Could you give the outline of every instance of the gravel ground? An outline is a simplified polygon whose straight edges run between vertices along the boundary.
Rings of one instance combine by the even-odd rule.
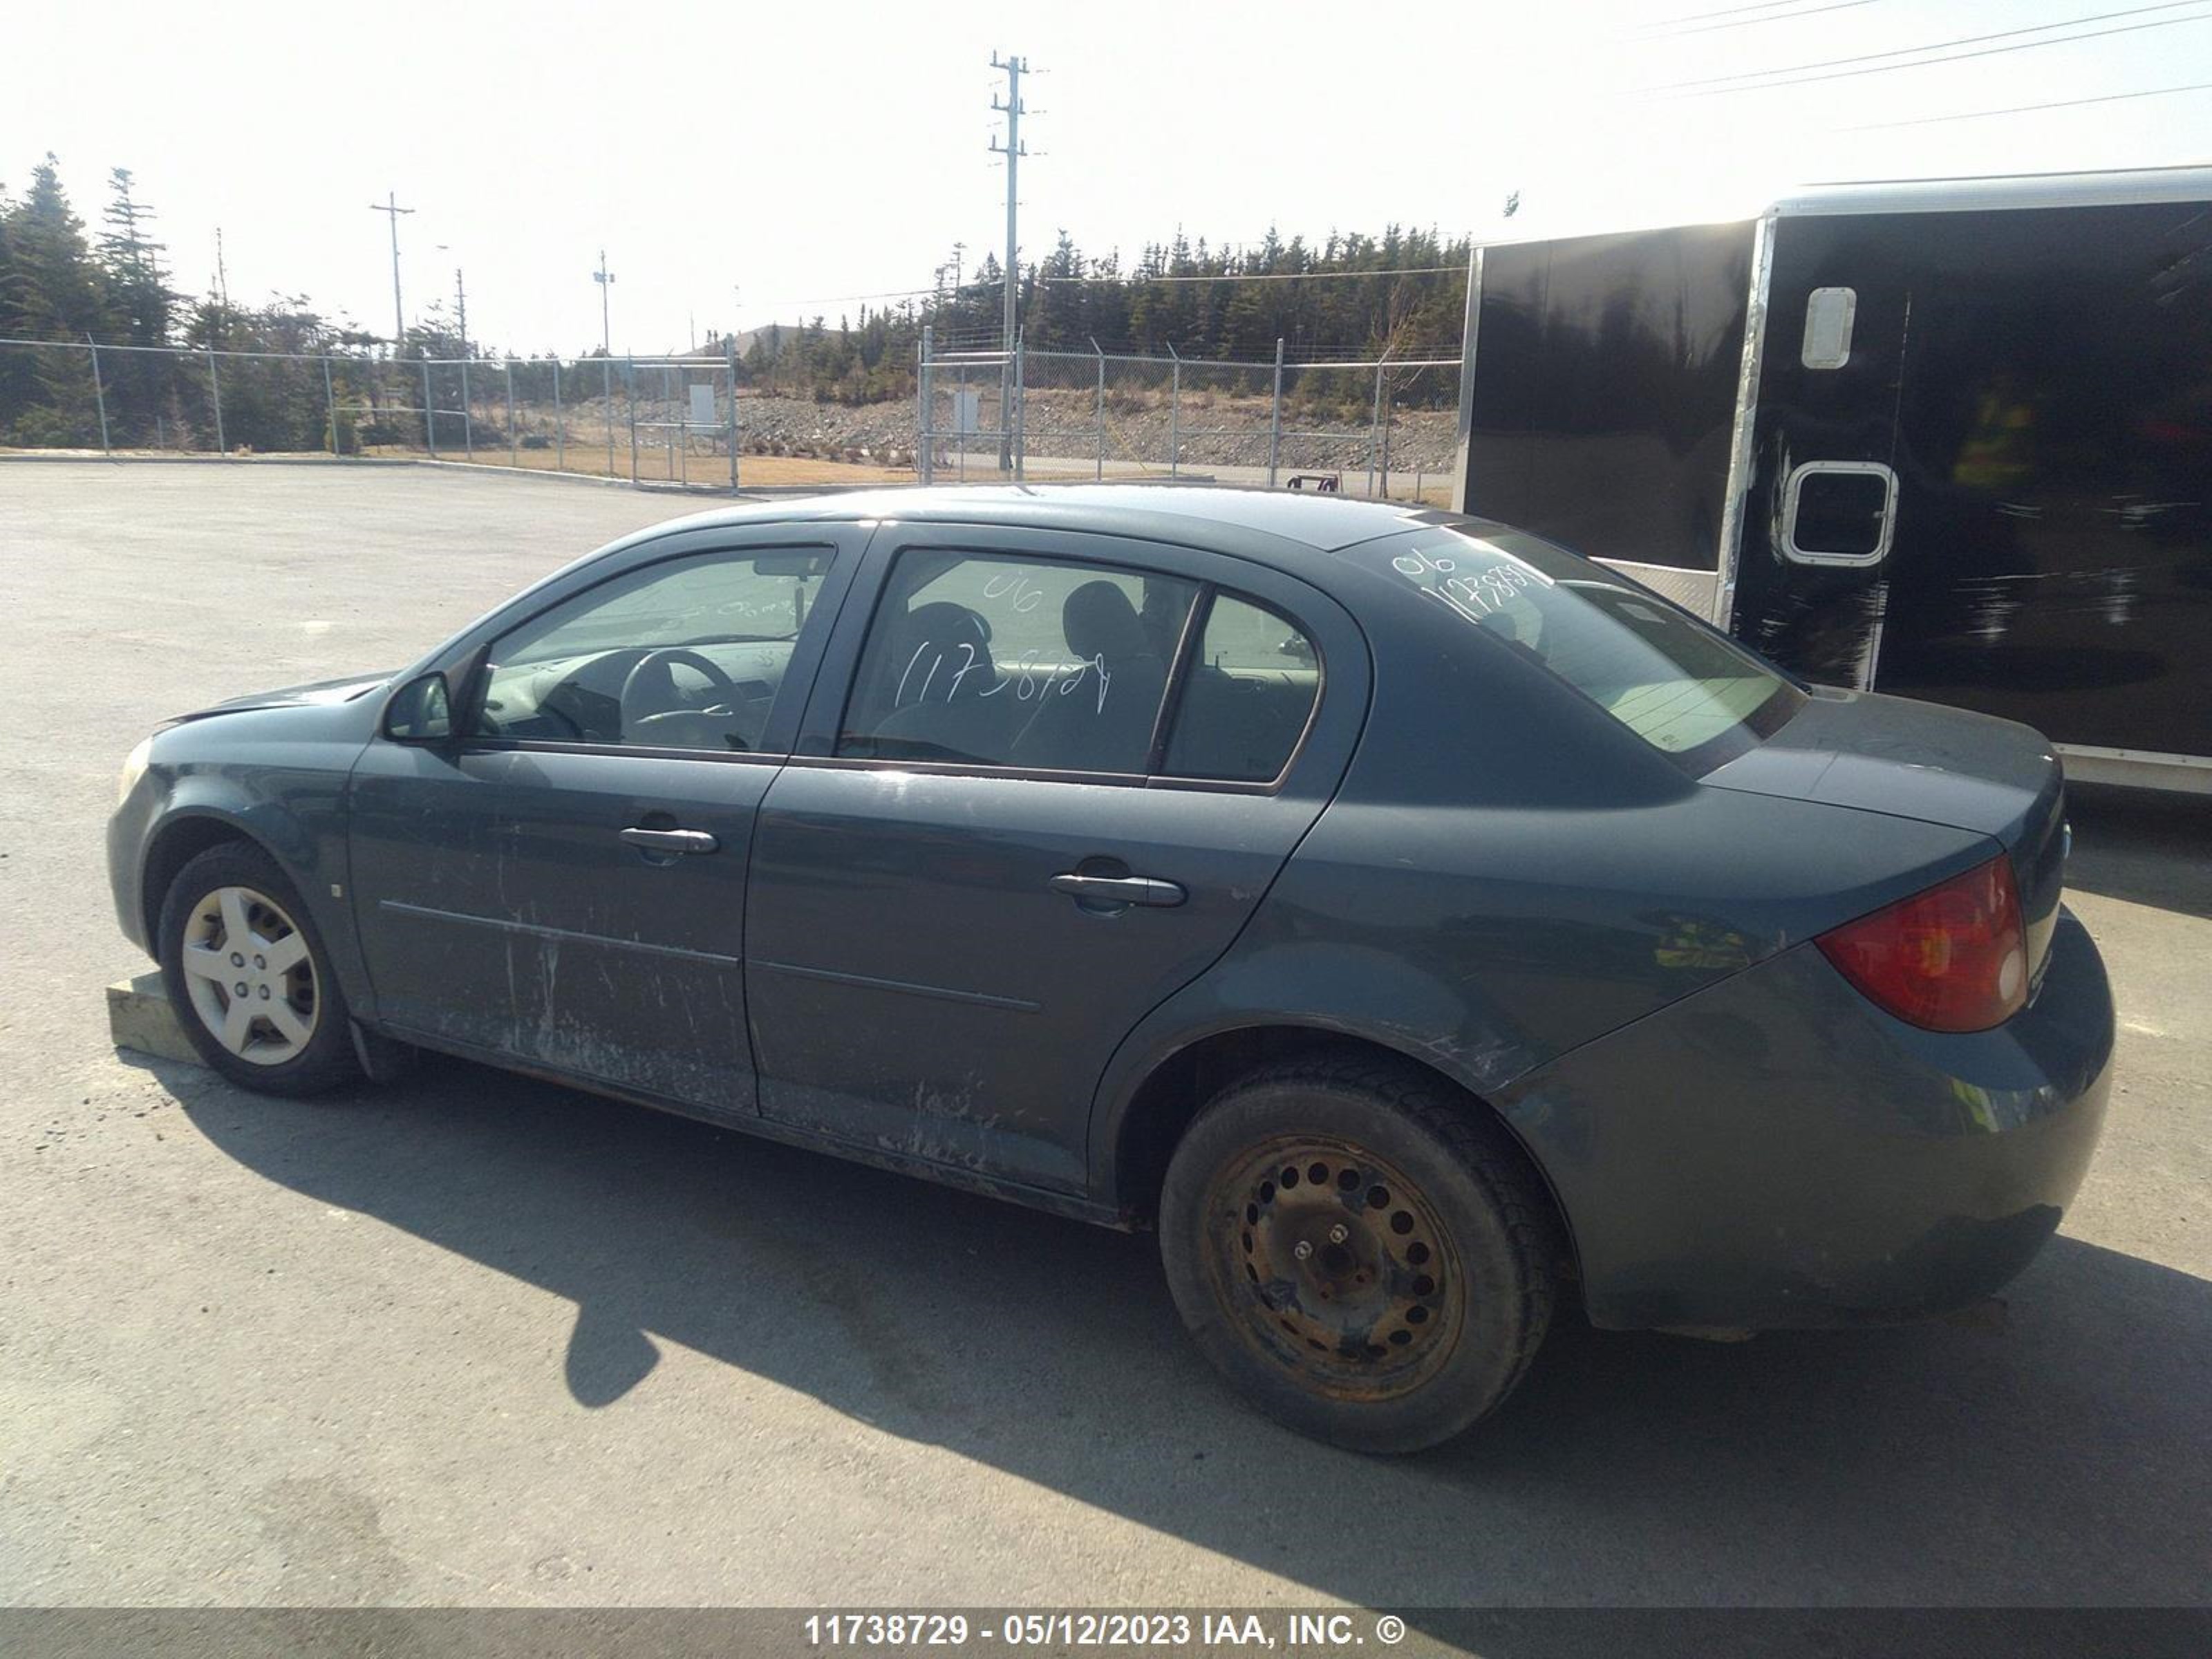
[[[2110,796],[2077,800],[2076,903],[2110,958],[2123,1016],[2118,1081],[2103,1152],[2064,1232],[2013,1290],[2008,1325],[1768,1336],[1739,1346],[1562,1330],[1515,1401],[1474,1437],[1412,1462],[1375,1462],[1322,1449],[1273,1429],[1224,1395],[1182,1338],[1149,1243],[464,1065],[428,1064],[404,1086],[296,1105],[234,1092],[200,1070],[119,1054],[107,1045],[101,986],[145,966],[113,930],[100,850],[117,763],[156,719],[232,692],[398,663],[489,603],[602,539],[694,503],[556,481],[384,469],[0,465],[0,592],[18,633],[0,668],[15,735],[0,759],[0,1601],[21,1604],[1292,1604],[2030,1605],[2201,1602],[2211,1519],[2212,1034],[2203,964],[2212,957],[2212,810]]]

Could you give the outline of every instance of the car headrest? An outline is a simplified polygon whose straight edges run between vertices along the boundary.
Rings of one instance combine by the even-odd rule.
[[[1113,582],[1098,579],[1084,584],[1069,593],[1063,605],[1062,621],[1065,637],[1070,647],[1079,658],[1103,657],[1109,663],[1157,654],[1137,612],[1122,589]]]
[[[963,659],[958,655],[961,646],[972,647],[978,669],[992,665],[990,649],[991,629],[988,622],[978,613],[955,602],[939,601],[921,605],[908,612],[900,627],[897,668],[903,670],[905,660],[927,642],[940,653],[953,653],[956,666]]]

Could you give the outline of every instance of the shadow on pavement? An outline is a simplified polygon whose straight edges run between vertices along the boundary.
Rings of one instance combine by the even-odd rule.
[[[2106,787],[2069,786],[2068,811],[2075,836],[2066,878],[2069,888],[2200,917],[2212,918],[2212,796],[2181,796]]]
[[[1469,1437],[1418,1459],[1376,1461],[1313,1446],[1249,1413],[1226,1395],[1182,1337],[1149,1238],[1125,1237],[495,1072],[434,1059],[401,1085],[303,1105],[243,1095],[194,1067],[154,1066],[201,1131],[232,1158],[285,1187],[361,1212],[578,1304],[565,1379],[577,1401],[605,1407],[648,1382],[664,1339],[797,1389],[884,1432],[937,1444],[1335,1597],[1399,1608],[1472,1604],[2193,1604],[2204,1599],[2203,1540],[2212,1534],[2211,1285],[2148,1262],[2061,1237],[2016,1285],[2008,1330],[1950,1328],[1768,1335],[1737,1346],[1563,1328],[1513,1401]]]

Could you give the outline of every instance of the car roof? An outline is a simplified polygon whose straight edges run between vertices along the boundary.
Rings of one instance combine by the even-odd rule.
[[[796,498],[719,510],[678,521],[684,529],[757,522],[884,520],[912,522],[982,522],[1084,529],[1218,545],[1247,532],[1328,553],[1438,520],[1435,509],[1327,495],[1214,485],[1079,483],[895,488]],[[662,524],[656,533],[679,526]]]

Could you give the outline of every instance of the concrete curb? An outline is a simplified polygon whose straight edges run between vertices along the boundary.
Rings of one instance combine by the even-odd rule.
[[[204,1063],[185,1033],[158,971],[151,971],[108,985],[106,994],[112,1039],[115,1047],[163,1060],[197,1065]]]

